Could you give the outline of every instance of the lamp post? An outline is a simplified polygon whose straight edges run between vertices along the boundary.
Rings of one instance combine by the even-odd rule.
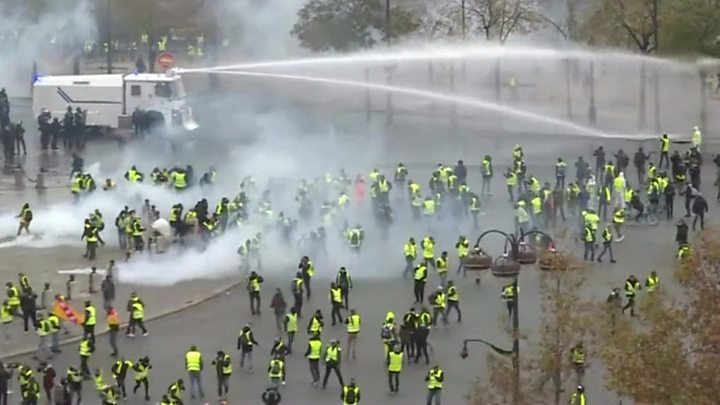
[[[386,30],[385,34],[386,38],[386,43],[387,47],[390,47],[391,37],[391,21],[390,4],[390,0],[386,0],[385,20]]]
[[[512,366],[514,374],[514,381],[513,404],[518,405],[520,398],[520,374],[519,357],[520,353],[518,277],[522,264],[533,264],[537,259],[537,255],[531,250],[529,255],[521,257],[521,247],[525,245],[525,237],[540,235],[552,242],[552,238],[544,232],[537,230],[532,230],[525,232],[507,233],[497,229],[490,229],[481,234],[473,247],[478,248],[482,239],[489,234],[497,234],[505,237],[505,254],[501,257],[506,260],[502,268],[496,261],[493,265],[492,272],[495,277],[513,277],[512,286],[513,290],[512,303],[512,333],[513,345],[510,351],[502,349],[481,339],[465,339],[461,357],[466,358],[468,354],[467,349],[467,343],[476,342],[487,345],[497,353],[505,355],[512,355]],[[506,251],[509,244],[510,252]]]
[[[107,44],[106,62],[107,66],[107,74],[112,74],[113,66],[113,47],[112,24],[112,19],[111,0],[107,0],[106,19],[107,39],[105,43]]]

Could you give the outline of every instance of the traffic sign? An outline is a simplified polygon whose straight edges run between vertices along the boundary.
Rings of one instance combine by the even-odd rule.
[[[159,65],[166,69],[172,67],[172,66],[174,62],[174,57],[172,53],[170,52],[167,51],[163,52],[159,55],[157,60]]]

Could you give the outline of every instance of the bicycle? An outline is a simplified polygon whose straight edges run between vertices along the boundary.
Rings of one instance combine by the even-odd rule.
[[[658,209],[657,204],[649,204],[647,208],[639,218],[633,223],[638,224],[645,224],[651,226],[657,226],[659,223],[659,219],[657,215],[657,211]],[[626,209],[626,217],[634,219],[637,213],[637,210],[631,207]]]

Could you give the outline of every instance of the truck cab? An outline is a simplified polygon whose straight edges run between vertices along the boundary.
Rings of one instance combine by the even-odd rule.
[[[124,76],[124,88],[123,93],[125,109],[122,114],[129,118],[136,109],[142,110],[147,114],[153,126],[170,129],[177,128],[183,128],[187,130],[193,130],[198,127],[192,117],[192,112],[186,101],[187,96],[180,76],[161,74],[129,74]]]

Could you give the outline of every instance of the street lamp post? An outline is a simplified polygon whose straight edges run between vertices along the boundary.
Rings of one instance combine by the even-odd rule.
[[[465,0],[461,0],[461,26],[462,40],[465,41],[466,35],[466,25],[465,4]]]
[[[386,30],[385,35],[386,33],[386,44],[389,48],[390,47],[391,39],[391,23],[390,4],[390,0],[386,0],[385,20]]]
[[[106,45],[107,43],[107,51],[106,55],[107,71],[108,74],[112,74],[113,66],[113,48],[112,25],[112,19],[111,0],[107,0],[106,20],[107,38]]]
[[[490,229],[481,234],[478,238],[474,246],[478,249],[482,239],[487,235],[492,234],[498,234],[504,237],[506,241],[505,247],[507,252],[508,244],[510,249],[508,256],[510,263],[509,270],[497,271],[493,271],[493,274],[498,277],[513,277],[512,287],[514,292],[512,299],[512,337],[513,341],[512,350],[508,351],[500,348],[481,339],[465,339],[461,357],[465,358],[468,356],[467,347],[467,343],[476,342],[490,346],[495,352],[505,355],[512,355],[512,366],[514,374],[513,399],[513,404],[518,405],[520,400],[520,371],[519,358],[520,354],[519,311],[518,277],[522,264],[529,264],[534,263],[537,259],[535,253],[530,257],[523,259],[520,255],[521,246],[524,245],[526,237],[540,235],[552,242],[552,238],[544,232],[537,230],[533,230],[509,234],[503,231],[496,229]]]

